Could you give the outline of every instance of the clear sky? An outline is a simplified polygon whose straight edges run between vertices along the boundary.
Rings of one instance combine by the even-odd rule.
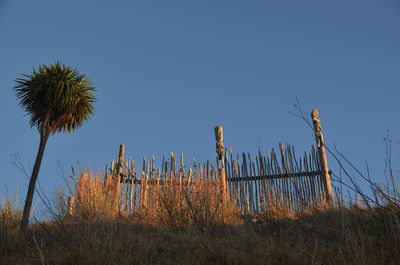
[[[0,180],[0,192],[8,189],[11,194],[19,187],[20,195],[24,199],[28,181],[14,165],[11,154],[17,153],[28,168],[33,166],[39,142],[38,130],[29,128],[28,118],[18,105],[13,89],[14,81],[22,73],[28,74],[39,64],[53,63],[58,59],[85,73],[98,88],[94,116],[75,133],[56,135],[48,141],[38,180],[46,192],[50,193],[59,185],[63,184],[62,174],[57,170],[57,160],[67,169],[78,161],[83,165],[101,169],[117,155],[119,144],[125,143],[127,155],[131,155],[136,161],[153,154],[160,161],[163,152],[184,153],[185,161],[215,159],[214,125],[223,125],[225,146],[232,146],[234,152],[255,152],[261,144],[262,149],[276,147],[279,141],[294,144],[298,152],[309,150],[314,141],[312,133],[304,122],[289,114],[297,96],[308,114],[314,107],[319,109],[325,140],[330,145],[334,144],[357,165],[362,167],[367,160],[374,179],[381,180],[384,172],[385,145],[382,140],[388,128],[394,140],[400,139],[399,107],[400,93],[400,0],[365,0],[187,1],[56,1],[52,0],[22,1],[0,0],[0,165],[2,169]],[[400,168],[397,142],[394,146],[393,162],[396,169]],[[337,165],[328,157],[332,169],[337,171]]]

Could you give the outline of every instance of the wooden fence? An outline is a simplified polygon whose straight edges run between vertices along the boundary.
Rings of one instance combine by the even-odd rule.
[[[277,154],[274,149],[264,155],[260,151],[254,159],[248,154],[237,155],[236,160],[233,159],[232,152],[228,155],[225,152],[225,166],[226,178],[228,185],[229,197],[238,201],[237,206],[237,210],[244,213],[266,212],[284,208],[293,211],[301,211],[308,207],[324,204],[326,191],[321,174],[320,163],[317,152],[314,148],[307,155],[306,151],[303,156],[297,160],[293,146],[280,144],[279,153]]]
[[[155,167],[154,155],[148,162],[145,157],[140,169],[131,158],[124,160],[125,146],[121,145],[117,160],[112,162],[110,167],[106,167],[106,177],[117,177],[121,179],[118,187],[119,201],[118,205],[119,211],[130,213],[146,208],[156,208],[160,206],[165,198],[159,195],[168,191],[181,199],[205,189],[211,189],[211,195],[220,198],[222,204],[229,203],[238,213],[247,214],[272,211],[279,209],[287,209],[291,211],[301,211],[309,207],[320,205],[332,206],[333,202],[328,168],[319,118],[317,118],[318,112],[316,108],[311,114],[314,126],[317,148],[312,147],[310,151],[297,158],[293,146],[280,144],[278,153],[273,149],[263,154],[259,151],[256,157],[252,158],[249,153],[234,156],[231,149],[224,149],[222,127],[217,125],[215,132],[217,157],[215,167],[209,160],[205,163],[199,163],[195,161],[190,165],[185,165],[181,154],[179,165],[173,152],[167,160],[164,154],[160,167]]]

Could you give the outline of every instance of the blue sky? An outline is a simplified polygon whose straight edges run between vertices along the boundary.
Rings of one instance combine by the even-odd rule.
[[[0,181],[0,191],[8,190],[13,194],[19,185],[20,198],[24,198],[28,181],[13,164],[12,154],[17,152],[27,167],[32,167],[38,147],[39,137],[37,130],[29,127],[28,119],[18,104],[12,88],[15,80],[22,73],[29,73],[39,64],[49,64],[59,59],[85,73],[98,88],[95,115],[75,133],[55,135],[49,139],[38,180],[46,192],[50,193],[64,182],[58,170],[57,160],[67,169],[78,161],[83,165],[101,169],[117,155],[119,144],[126,144],[126,154],[137,160],[154,154],[160,160],[163,152],[184,153],[185,161],[215,159],[214,126],[223,125],[225,146],[232,146],[234,152],[255,152],[260,144],[263,149],[277,146],[279,141],[294,144],[298,152],[309,150],[314,141],[312,133],[304,122],[289,114],[297,96],[308,114],[314,107],[319,109],[325,140],[329,145],[334,144],[360,168],[368,161],[373,179],[382,180],[384,168],[385,146],[382,140],[388,128],[394,140],[400,139],[399,107],[400,93],[400,2],[395,0],[379,1],[357,0],[251,1],[136,1],[0,1],[0,122],[0,163],[2,170]],[[399,144],[394,144],[393,165],[399,169]],[[328,157],[332,170],[337,170],[337,165]]]

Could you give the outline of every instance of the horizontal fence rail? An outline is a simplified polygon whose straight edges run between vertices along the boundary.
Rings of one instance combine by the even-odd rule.
[[[263,176],[243,177],[232,177],[227,180],[233,182],[238,181],[259,180],[266,179],[273,179],[284,178],[299,177],[312,176],[316,176],[321,175],[321,171],[313,171],[309,172],[301,172],[293,173],[285,175],[284,174],[268,175]]]

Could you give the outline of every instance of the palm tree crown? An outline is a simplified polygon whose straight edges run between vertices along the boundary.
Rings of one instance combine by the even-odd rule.
[[[83,121],[88,119],[93,113],[93,104],[95,100],[93,94],[96,90],[87,77],[69,66],[66,66],[58,61],[51,65],[39,65],[38,70],[33,69],[32,75],[21,75],[26,78],[17,78],[14,89],[20,104],[25,110],[30,117],[30,123],[31,127],[38,127],[41,134],[45,133],[66,132],[74,131],[81,126]]]

